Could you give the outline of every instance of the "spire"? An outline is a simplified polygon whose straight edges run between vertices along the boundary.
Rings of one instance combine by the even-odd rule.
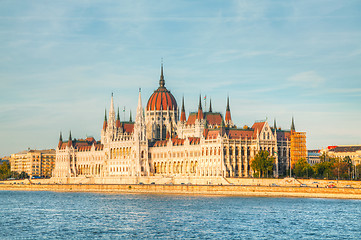
[[[291,131],[295,131],[294,117],[292,115],[292,122],[291,127]]]
[[[201,100],[201,94],[199,98],[199,103],[198,110],[197,119],[200,120],[204,118],[202,107]]]
[[[231,115],[230,111],[229,102],[229,96],[227,96],[227,105],[226,110],[225,121],[228,126],[231,125],[232,125]]]
[[[129,122],[132,122],[132,113],[130,109],[130,113]]]
[[[276,130],[277,130],[277,128],[276,119],[274,119],[273,129]]]
[[[60,130],[60,135],[59,139],[58,148],[60,149],[62,145],[63,140],[62,137],[62,133]]]
[[[185,108],[184,105],[184,97],[183,95],[182,102],[182,107],[180,119],[181,122],[186,122]]]
[[[165,82],[163,72],[163,61],[161,64],[161,74],[159,82],[159,85],[162,89],[165,85]]]
[[[72,146],[72,141],[71,130],[69,134],[68,147]]]
[[[143,111],[142,106],[141,95],[141,91],[139,91],[138,103],[136,117],[136,123],[141,124],[143,123]]]
[[[105,131],[107,127],[107,121],[106,108],[105,110],[105,116],[103,126],[103,130]]]
[[[229,102],[229,96],[227,96],[227,104],[226,111],[230,111]]]
[[[209,112],[212,112],[212,107],[211,98],[210,101]]]
[[[120,128],[121,126],[120,121],[119,108],[118,106],[117,113],[116,128]]]
[[[113,92],[111,96],[111,101],[109,113],[109,121],[107,125],[112,129],[114,128],[115,124],[115,114],[114,107]]]
[[[202,110],[201,98],[201,94],[199,97],[199,103],[198,110]]]

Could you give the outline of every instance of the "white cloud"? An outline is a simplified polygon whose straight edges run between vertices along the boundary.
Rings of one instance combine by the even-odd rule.
[[[325,78],[324,78],[316,73],[315,71],[310,71],[306,72],[302,72],[294,75],[288,78],[289,83],[293,85],[305,87],[314,87],[312,88],[318,87],[323,83],[325,82]]]

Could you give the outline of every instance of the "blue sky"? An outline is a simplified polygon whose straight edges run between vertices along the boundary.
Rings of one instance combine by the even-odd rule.
[[[115,105],[126,109],[127,120],[130,108],[135,114],[138,88],[142,88],[143,107],[158,85],[161,57],[164,62],[166,86],[175,96],[179,105],[184,94],[187,112],[196,110],[200,93],[212,99],[213,111],[225,112],[227,94],[229,95],[233,121],[239,126],[251,125],[257,120],[267,119],[272,126],[275,117],[278,126],[289,130],[292,116],[295,117],[296,130],[307,132],[307,146],[311,149],[340,144],[361,144],[361,1],[136,1],[30,1],[2,0],[0,4],[0,72],[1,91],[0,98],[0,157],[29,148],[43,149],[56,147],[60,130],[67,139],[70,129],[74,138],[89,136],[99,139],[104,115],[104,108],[109,109],[111,91],[114,92]]]

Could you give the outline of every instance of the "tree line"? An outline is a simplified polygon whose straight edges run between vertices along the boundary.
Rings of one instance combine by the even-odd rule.
[[[308,163],[306,159],[302,158],[297,161],[292,167],[291,172],[291,177],[306,178],[328,179],[351,180],[361,180],[361,165],[353,165],[352,161],[348,156],[342,159],[338,158],[330,157],[324,154],[320,158],[320,163],[317,163],[312,166]],[[272,177],[275,163],[275,158],[268,153],[270,152],[262,150],[257,153],[251,163],[251,167],[254,171],[254,177]],[[286,176],[290,176],[290,172],[288,169]]]

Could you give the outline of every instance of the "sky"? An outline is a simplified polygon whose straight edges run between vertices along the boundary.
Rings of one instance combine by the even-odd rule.
[[[129,120],[130,109],[135,116],[139,88],[142,88],[143,107],[158,86],[161,62],[163,57],[165,82],[180,106],[183,95],[187,114],[197,109],[200,94],[212,100],[213,111],[225,113],[227,96],[229,96],[232,120],[239,128],[245,125],[252,126],[255,121],[266,120],[272,125],[275,118],[279,127],[290,130],[291,120],[294,116],[296,130],[307,132],[307,149],[323,148],[330,145],[361,144],[361,2],[357,0],[339,1],[282,1],[161,1],[65,1],[35,1],[1,0],[0,8],[0,158],[29,148],[38,149],[56,148],[61,130],[66,140],[71,129],[73,138],[92,136],[99,140],[103,122],[105,108],[109,109],[111,92],[114,93],[115,106],[125,110],[120,119]]]

